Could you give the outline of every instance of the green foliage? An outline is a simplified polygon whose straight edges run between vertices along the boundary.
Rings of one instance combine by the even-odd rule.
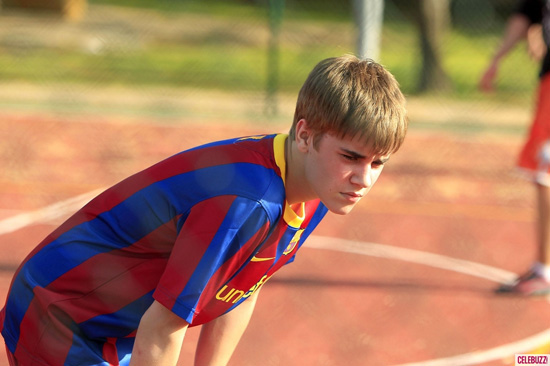
[[[444,69],[451,81],[453,88],[449,91],[439,91],[439,95],[462,99],[500,99],[519,104],[524,104],[531,101],[538,76],[538,62],[530,59],[524,45],[518,46],[502,61],[498,79],[495,86],[496,92],[489,95],[481,93],[478,89],[478,84],[483,73],[500,42],[503,29],[499,32],[491,32],[475,33],[452,29],[445,36],[442,48],[440,52]],[[421,58],[419,42],[416,30],[407,22],[386,22],[383,35],[381,62],[394,74],[407,94],[415,94],[421,65]]]
[[[113,5],[131,8],[147,9],[167,13],[172,13],[176,14],[186,12],[190,12],[198,14],[205,14],[231,18],[238,17],[254,17],[263,15],[265,11],[262,7],[258,6],[254,1],[234,1],[212,0],[207,1],[195,0],[116,0],[112,1],[108,0],[89,0],[90,4]]]
[[[164,38],[152,42],[119,49],[84,47],[78,48],[21,47],[0,43],[0,80],[13,80],[37,82],[62,82],[132,85],[160,85],[250,91],[262,91],[266,89],[268,69],[267,61],[269,33],[267,0],[243,0],[230,2],[218,0],[203,1],[197,0],[90,0],[91,4],[115,4],[119,6],[146,7],[169,17],[190,14],[202,16],[215,26],[200,35],[189,36],[182,34],[175,38]],[[281,92],[296,93],[314,64],[322,58],[353,52],[355,48],[354,28],[348,4],[331,13],[325,2],[299,1],[286,6],[278,50],[279,60],[277,89]],[[445,92],[448,97],[465,99],[482,97],[476,88],[479,79],[500,39],[500,32],[465,32],[455,28],[446,35],[441,53],[445,69],[454,86],[453,90]],[[381,61],[397,78],[406,94],[415,94],[421,62],[417,30],[403,14],[397,14],[395,9],[388,7],[383,33]],[[522,104],[531,99],[537,75],[537,64],[529,59],[524,49],[518,48],[503,63],[498,86],[499,92],[487,98],[502,98]],[[231,32],[237,23],[251,34],[242,34],[239,30]]]

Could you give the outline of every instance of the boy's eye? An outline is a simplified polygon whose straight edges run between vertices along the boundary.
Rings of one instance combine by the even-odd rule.
[[[342,154],[343,157],[347,160],[353,161],[357,160],[357,157],[345,154]]]

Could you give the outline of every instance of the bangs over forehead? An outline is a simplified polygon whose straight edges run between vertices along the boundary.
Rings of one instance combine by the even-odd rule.
[[[293,138],[296,123],[304,118],[316,136],[328,132],[342,138],[360,139],[378,153],[384,155],[397,151],[402,144],[407,130],[408,122],[405,107],[405,99],[395,78],[380,65],[371,60],[361,60],[353,56],[344,56],[336,58],[331,58],[321,61],[311,72],[299,93],[293,124],[290,134]]]

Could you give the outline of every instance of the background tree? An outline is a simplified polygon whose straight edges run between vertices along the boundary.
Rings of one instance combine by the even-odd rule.
[[[395,4],[415,23],[419,31],[418,36],[420,53],[421,55],[420,72],[417,87],[417,92],[425,92],[447,90],[452,87],[450,80],[442,64],[441,47],[443,43],[443,39],[450,25],[450,0],[394,0]]]

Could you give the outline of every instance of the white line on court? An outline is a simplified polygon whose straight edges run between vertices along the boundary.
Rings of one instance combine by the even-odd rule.
[[[512,360],[515,354],[522,354],[527,353],[542,345],[548,344],[550,337],[550,328],[544,331],[535,335],[516,342],[507,344],[483,351],[478,351],[450,357],[438,359],[398,365],[399,366],[458,366],[479,365],[479,364],[496,360],[504,359],[508,357]]]
[[[385,245],[327,237],[312,235],[304,245],[310,248],[331,250],[410,262],[462,273],[501,283],[511,282],[517,275],[512,272],[481,264],[440,255],[416,250]],[[540,333],[527,338],[490,349],[463,354],[450,357],[405,364],[397,366],[459,366],[478,365],[482,363],[512,357],[516,354],[527,353],[550,343],[550,328]]]
[[[0,221],[0,235],[8,234],[30,225],[40,223],[45,223],[51,221],[68,214],[74,212],[83,206],[103,190],[99,189],[86,193],[61,201],[55,203],[37,210],[19,214]]]
[[[482,264],[441,255],[411,249],[379,244],[335,238],[312,235],[304,245],[311,248],[332,250],[384,258],[393,259],[416,263],[451,271],[458,272],[486,279],[500,283],[507,283],[511,281],[516,277],[515,273]]]
[[[307,242],[306,247],[318,249],[332,250],[344,252],[405,261],[425,265],[487,279],[496,282],[509,282],[515,277],[514,273],[486,265],[448,257],[441,255],[385,245],[312,235]],[[401,366],[456,366],[477,365],[481,363],[508,357],[517,353],[524,353],[547,344],[550,337],[550,329],[516,342],[507,344],[490,349],[444,358],[400,365]],[[69,214],[84,206],[87,202],[100,193],[101,189],[93,191],[64,200],[31,212],[19,214],[6,219],[0,220],[0,235],[7,234],[36,223],[45,223]]]

